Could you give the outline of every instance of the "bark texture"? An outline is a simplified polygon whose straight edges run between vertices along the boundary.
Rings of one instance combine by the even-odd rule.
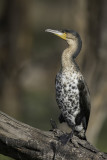
[[[7,115],[1,112],[0,113],[0,154],[3,154],[11,157],[17,160],[67,160],[78,160],[76,159],[83,160],[102,160],[107,159],[107,154],[105,153],[100,152],[87,141],[83,140],[81,140],[77,137],[73,136],[72,142],[68,142],[66,145],[62,145],[58,138],[59,136],[63,134],[63,132],[57,129],[53,131],[42,131],[38,129],[32,127],[28,125],[18,121]]]

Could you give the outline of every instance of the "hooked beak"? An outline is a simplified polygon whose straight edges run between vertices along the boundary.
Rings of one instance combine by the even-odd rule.
[[[52,33],[60,37],[65,40],[66,40],[66,33],[64,33],[60,31],[56,30],[47,29],[44,31]]]

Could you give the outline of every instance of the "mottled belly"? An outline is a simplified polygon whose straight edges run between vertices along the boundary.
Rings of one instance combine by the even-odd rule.
[[[67,122],[69,122],[75,124],[75,119],[77,115],[78,114],[80,113],[79,100],[79,92],[77,84],[77,81],[76,80],[68,79],[60,79],[62,80],[58,79],[60,80],[56,80],[56,100],[58,105],[60,109],[62,114]]]

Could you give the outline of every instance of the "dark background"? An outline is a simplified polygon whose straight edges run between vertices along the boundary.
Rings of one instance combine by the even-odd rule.
[[[88,85],[90,90],[92,107],[89,125],[87,132],[87,137],[90,142],[102,151],[107,151],[107,101],[107,0],[65,0],[67,1],[61,0],[23,0],[0,0],[0,110],[21,121],[43,130],[49,130],[51,127],[49,122],[52,117],[57,122],[59,127],[63,129],[65,127],[59,125],[58,120],[59,111],[55,99],[55,76],[60,66],[61,53],[67,47],[66,42],[44,31],[48,28],[55,29],[71,29],[77,31],[81,36],[83,43],[81,54],[78,56],[77,61]],[[10,158],[0,155],[0,160],[8,160]]]

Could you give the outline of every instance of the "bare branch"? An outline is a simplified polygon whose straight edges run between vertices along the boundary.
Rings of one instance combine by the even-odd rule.
[[[17,160],[44,160],[68,160],[73,159],[78,160],[76,159],[83,160],[92,160],[92,159],[96,160],[100,160],[107,159],[107,154],[100,152],[91,145],[87,141],[81,140],[78,138],[74,136],[72,140],[72,143],[69,142],[68,144],[63,146],[58,139],[58,135],[62,134],[62,132],[58,130],[56,130],[56,134],[55,136],[55,132],[49,131],[45,132],[20,122],[16,120],[1,112],[0,113],[0,153],[11,157]]]

